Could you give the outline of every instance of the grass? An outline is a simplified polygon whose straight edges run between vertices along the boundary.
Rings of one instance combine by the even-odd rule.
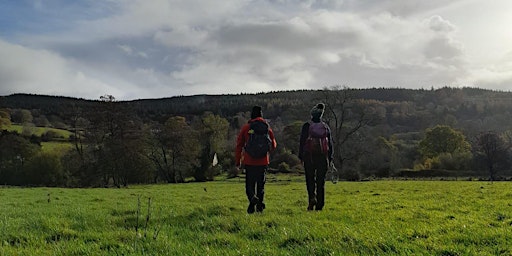
[[[43,152],[48,152],[57,153],[58,155],[62,155],[68,151],[73,148],[74,145],[72,143],[68,142],[51,141],[49,142],[41,142],[41,148]]]
[[[245,212],[247,203],[244,193],[244,184],[238,180],[165,185],[132,186],[125,189],[0,188],[0,255],[512,255],[512,189],[509,183],[496,183],[460,181],[387,181],[326,183],[326,207],[320,212],[307,212],[305,183],[276,180],[266,185],[266,209],[264,213],[249,215]]]
[[[48,152],[62,154],[69,150],[73,147],[73,144],[68,141],[70,136],[72,133],[66,130],[59,129],[46,127],[31,127],[31,133],[37,136],[40,136],[48,131],[54,131],[59,138],[55,140],[46,142],[41,142],[42,149],[44,152]],[[12,125],[7,128],[8,131],[15,131],[21,134],[23,130],[23,125]]]
[[[69,139],[70,135],[72,135],[72,132],[65,130],[47,127],[32,127],[28,129],[30,129],[31,133],[37,136],[40,136],[45,133],[49,131],[53,131],[54,132],[60,137],[65,140]],[[15,131],[21,134],[23,130],[23,125],[15,125],[13,124],[6,129],[9,131]]]

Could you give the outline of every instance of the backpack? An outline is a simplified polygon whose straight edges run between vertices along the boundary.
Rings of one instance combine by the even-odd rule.
[[[271,148],[271,140],[269,134],[269,126],[266,122],[258,121],[253,121],[249,123],[250,127],[248,132],[249,134],[249,138],[244,148],[245,152],[247,152],[251,157],[256,158],[261,158],[266,157]]]
[[[328,129],[324,122],[320,122],[316,123],[312,121],[309,126],[308,137],[305,144],[305,151],[315,155],[327,155],[329,150],[328,133]]]

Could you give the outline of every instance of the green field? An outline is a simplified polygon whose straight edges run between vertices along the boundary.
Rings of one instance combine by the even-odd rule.
[[[261,214],[247,215],[243,179],[228,181],[163,185],[133,186],[124,189],[0,188],[0,255],[512,255],[512,184],[504,182],[446,181],[384,181],[327,183],[326,207],[320,212],[306,212],[305,184],[301,182],[276,181],[266,183],[266,210]]]
[[[49,142],[41,142],[41,149],[45,152],[49,152],[56,153],[62,155],[68,151],[73,148],[73,144],[69,142],[62,142],[53,141]]]
[[[64,139],[69,139],[70,135],[72,135],[72,132],[65,130],[47,127],[31,127],[27,129],[30,129],[31,133],[37,136],[40,136],[45,133],[49,131],[53,131],[56,134]],[[15,131],[21,134],[23,130],[23,126],[21,125],[12,125],[7,128],[8,131]]]
[[[61,155],[72,148],[73,144],[69,142],[69,137],[73,134],[69,131],[65,130],[46,127],[31,127],[30,130],[35,136],[40,136],[49,131],[53,131],[58,137],[55,141],[41,142],[41,149],[45,152],[56,153]],[[23,130],[23,125],[12,125],[7,128],[8,131],[15,131],[21,134]]]

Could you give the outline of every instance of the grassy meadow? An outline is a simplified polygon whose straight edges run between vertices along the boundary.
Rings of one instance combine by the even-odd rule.
[[[66,152],[72,149],[74,145],[72,143],[68,142],[51,141],[49,142],[41,142],[41,148],[43,152],[52,152],[61,155],[65,154]]]
[[[326,205],[323,211],[307,211],[305,184],[300,181],[268,181],[266,188],[266,209],[263,213],[247,214],[243,180],[234,180],[197,183],[130,186],[122,189],[104,188],[77,189],[57,188],[0,188],[0,255],[512,255],[512,184],[504,182],[448,181],[383,181],[326,183]]]
[[[31,127],[27,129],[29,129],[30,133],[36,135],[36,136],[40,136],[49,131],[51,131],[63,139],[67,140],[72,134],[72,132],[66,130],[54,128],[46,127]],[[15,131],[21,134],[23,131],[23,126],[21,125],[14,125],[14,124],[7,127],[8,132],[9,131]]]
[[[69,137],[73,134],[69,131],[60,129],[45,127],[30,127],[29,129],[31,134],[38,136],[40,136],[49,131],[52,131],[55,135],[59,137],[55,141],[41,142],[41,148],[43,152],[47,152],[56,153],[61,155],[65,153],[73,147],[73,144],[69,142]],[[6,129],[9,131],[15,131],[21,134],[23,130],[23,125],[11,125]]]

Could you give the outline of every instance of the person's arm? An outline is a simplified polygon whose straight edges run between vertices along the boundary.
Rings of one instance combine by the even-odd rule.
[[[238,135],[236,144],[235,155],[235,166],[238,167],[241,165],[242,155],[243,148],[245,145],[245,135],[247,132],[248,125],[246,123],[241,129],[239,134]]]
[[[301,133],[299,147],[299,152],[298,156],[301,161],[303,160],[303,153],[304,155],[303,148],[305,143],[308,136],[309,130],[309,123],[306,123],[302,126]]]
[[[273,131],[270,127],[269,125],[269,136],[271,140],[272,144],[271,147],[271,151],[275,150],[277,146],[277,143],[275,139]]]
[[[328,143],[329,147],[328,156],[329,162],[332,162],[334,156],[333,153],[334,155],[333,143],[330,127],[327,126],[328,132]]]

